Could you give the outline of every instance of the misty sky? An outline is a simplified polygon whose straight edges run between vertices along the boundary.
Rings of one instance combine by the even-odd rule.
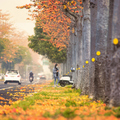
[[[33,29],[35,25],[34,23],[36,22],[27,20],[26,19],[28,16],[28,10],[26,9],[17,9],[16,6],[19,6],[24,5],[30,3],[30,0],[0,0],[0,9],[4,12],[6,12],[10,13],[12,23],[14,24],[17,29],[25,31],[30,35],[34,34],[34,30]]]

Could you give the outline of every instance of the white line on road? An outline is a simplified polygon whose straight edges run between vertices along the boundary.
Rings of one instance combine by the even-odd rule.
[[[37,81],[32,84],[40,83],[39,82],[39,80],[37,80]]]
[[[32,83],[35,84],[39,82],[34,82],[36,83]]]
[[[8,88],[4,88],[0,89],[1,90],[10,89],[14,87],[6,87]]]
[[[12,87],[6,87],[8,88],[4,88],[0,89],[0,90],[4,90],[14,88]],[[39,80],[33,83],[34,84],[39,83]],[[20,85],[18,85],[15,87],[20,87]],[[28,81],[28,83],[29,83],[29,82]]]

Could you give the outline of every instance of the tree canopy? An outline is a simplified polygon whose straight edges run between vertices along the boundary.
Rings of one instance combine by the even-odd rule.
[[[3,42],[3,39],[0,38],[0,57],[2,57],[2,54],[1,54],[3,51],[5,46]]]
[[[43,28],[39,27],[35,27],[34,29],[35,33],[35,35],[29,37],[29,39],[28,39],[30,43],[27,45],[36,52],[42,55],[47,55],[47,57],[52,61],[50,62],[55,62],[60,63],[66,60],[66,50],[65,48],[61,50],[54,45],[49,41],[47,41],[51,38],[46,34],[48,33],[43,32]]]
[[[22,47],[21,45],[23,44],[23,40],[25,40],[25,33],[23,32],[19,32],[14,28],[12,23],[10,21],[10,14],[6,13],[2,13],[4,12],[1,10],[0,11],[0,62],[2,62],[2,68],[6,70],[6,69],[10,69],[11,67],[14,68],[14,64],[23,63],[24,65],[26,64],[30,64],[30,63],[32,60],[31,55],[27,47]]]
[[[30,53],[27,48],[22,46],[18,46],[18,51],[16,51],[15,55],[16,53],[16,56],[13,61],[15,64],[18,63],[23,62],[25,64],[30,64],[32,60]]]
[[[61,48],[62,49],[68,47],[69,41],[69,37],[71,21],[74,22],[75,22],[75,19],[73,18],[78,16],[82,17],[82,8],[83,10],[82,4],[82,0],[32,0],[33,2],[33,4],[28,4],[21,6],[17,6],[17,8],[25,8],[30,10],[28,11],[32,13],[28,14],[30,15],[32,19],[37,19],[36,26],[41,26],[43,28],[43,32],[46,32],[50,38],[50,39],[46,40],[50,42],[54,45],[56,45],[57,48]],[[72,30],[73,34],[75,32],[74,27]],[[33,7],[35,8],[33,9],[29,9]],[[70,15],[74,16],[75,17],[71,17]],[[31,18],[27,18],[28,20]]]

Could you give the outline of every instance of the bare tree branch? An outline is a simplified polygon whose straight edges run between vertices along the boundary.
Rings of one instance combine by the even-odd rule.
[[[68,8],[64,10],[67,12],[76,19],[79,17],[75,14],[76,13],[71,12]]]

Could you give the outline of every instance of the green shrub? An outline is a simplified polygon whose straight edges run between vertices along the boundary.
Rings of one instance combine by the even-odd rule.
[[[112,112],[107,112],[109,113],[105,113],[104,116],[111,116],[112,114]]]
[[[49,113],[51,112],[46,111],[43,115],[43,117],[48,118],[53,116]]]
[[[67,100],[67,102],[65,104],[66,107],[74,106],[73,107],[77,106],[76,102],[71,100]]]
[[[105,109],[106,110],[111,110],[111,108],[106,106]]]
[[[67,109],[62,113],[61,112],[62,116],[64,116],[66,118],[72,118],[76,117],[76,116],[75,112],[74,114],[75,110]]]
[[[115,111],[115,116],[118,118],[120,118],[120,107],[113,109],[114,113]]]
[[[82,106],[89,106],[91,102],[83,102],[79,105]]]

